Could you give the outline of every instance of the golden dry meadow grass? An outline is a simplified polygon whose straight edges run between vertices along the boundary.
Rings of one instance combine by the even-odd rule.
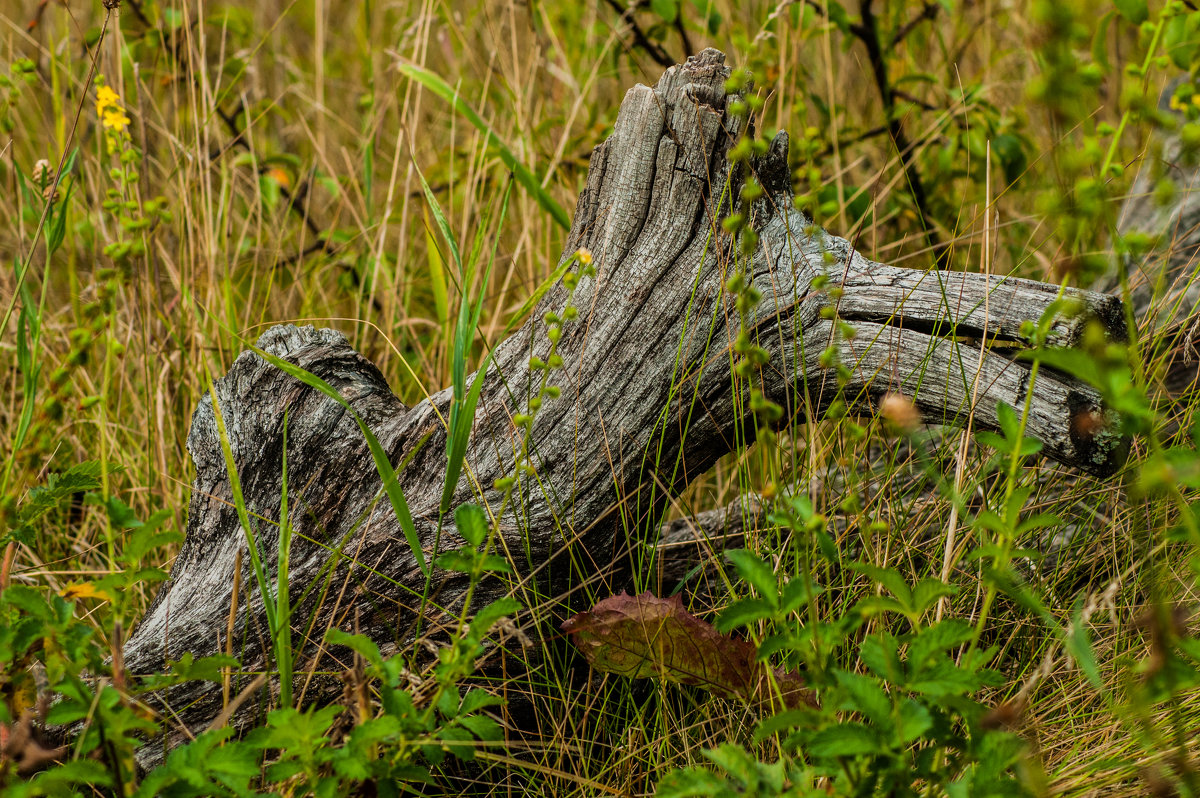
[[[624,92],[635,83],[654,83],[668,63],[712,45],[755,73],[759,129],[791,131],[800,184],[819,220],[875,260],[922,269],[941,257],[947,267],[1087,286],[1109,266],[1111,221],[1150,149],[1152,125],[1125,116],[1126,68],[1146,55],[1136,27],[1088,2],[873,2],[886,90],[861,35],[861,6],[820,1],[653,0],[622,17],[625,1],[459,0],[199,2],[124,0],[111,13],[98,1],[7,0],[0,12],[0,246],[0,493],[10,517],[48,475],[88,459],[101,462],[102,495],[118,497],[141,520],[167,509],[173,529],[184,529],[193,469],[185,445],[192,413],[210,384],[267,327],[283,322],[341,329],[409,405],[450,384],[457,297],[481,286],[460,286],[417,175],[425,176],[461,248],[479,235],[499,245],[472,353],[472,367],[557,266],[567,232],[529,189],[514,186],[506,218],[498,220],[497,205],[513,179],[501,147],[532,172],[549,198],[570,212],[584,183],[590,151],[610,133]],[[1088,628],[1104,689],[1099,691],[1037,617],[1001,597],[984,630],[1006,683],[988,694],[1041,757],[1047,791],[1075,795],[1133,794],[1195,767],[1192,734],[1200,717],[1195,696],[1162,706],[1129,687],[1155,665],[1145,609],[1156,601],[1195,608],[1189,548],[1164,541],[1174,504],[1123,499],[1127,482],[1079,477],[1045,461],[1021,470],[1030,512],[1054,512],[1081,530],[1079,542],[1038,581],[1040,596],[1063,628]],[[664,770],[703,761],[699,749],[751,736],[744,712],[727,702],[625,685],[609,676],[592,696],[555,683],[512,686],[536,697],[543,734],[484,757],[510,774],[505,785],[547,795],[648,792]],[[932,448],[932,467],[967,498],[957,511],[944,491],[908,492],[909,464],[893,463],[852,512],[849,532],[876,563],[913,576],[941,576],[947,530],[969,546],[987,453],[952,432]],[[673,517],[722,506],[776,469],[796,485],[852,485],[895,429],[871,417],[856,422],[812,421],[781,436],[776,449],[734,452],[671,504]],[[79,614],[115,646],[110,602],[78,591],[114,570],[122,531],[99,505],[79,504],[50,516],[31,541],[11,548],[3,579],[61,594],[75,587]],[[950,580],[962,589],[950,609],[972,624],[986,610],[979,562],[959,560]],[[401,68],[410,65],[438,74],[489,127],[501,146]],[[126,631],[152,599],[155,586],[138,585],[120,604]],[[1065,56],[1078,60],[1076,82],[1045,83]],[[1160,67],[1139,83],[1154,98],[1176,73]],[[1078,182],[1099,171],[1106,194],[1096,201]],[[845,604],[875,587],[847,576]],[[62,229],[38,230],[50,196]],[[842,497],[832,489],[812,492],[831,514]],[[151,551],[147,565],[170,566],[173,548]],[[1065,33],[1047,6],[1075,15]],[[1192,406],[1178,403],[1171,412],[1188,428]],[[1147,346],[1142,369],[1152,376],[1159,365]],[[1076,224],[1065,221],[1063,197],[1073,197]]]

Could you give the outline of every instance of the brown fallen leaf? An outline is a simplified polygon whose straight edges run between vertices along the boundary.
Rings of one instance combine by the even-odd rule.
[[[52,763],[64,761],[69,754],[69,748],[65,746],[53,748],[46,748],[38,738],[32,722],[33,712],[27,711],[11,726],[0,725],[0,737],[3,741],[3,745],[0,749],[0,761],[10,761],[16,764],[17,775],[23,779],[49,767]]]
[[[635,596],[622,593],[603,600],[592,609],[573,616],[561,625],[594,668],[633,679],[657,677],[681,684],[699,686],[721,696],[735,698],[767,711],[815,704],[811,691],[805,688],[802,677],[757,661],[757,648],[748,641],[719,633],[712,625],[687,611],[678,595],[663,600],[648,592]]]

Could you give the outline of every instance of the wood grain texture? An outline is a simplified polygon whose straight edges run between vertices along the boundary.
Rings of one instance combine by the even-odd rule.
[[[980,339],[1020,342],[1021,322],[1039,319],[1059,289],[1023,280],[905,270],[871,262],[794,210],[783,135],[751,167],[766,192],[748,209],[733,202],[746,175],[727,158],[743,122],[726,113],[724,55],[709,49],[667,72],[655,87],[636,86],[626,95],[612,136],[595,149],[563,258],[586,246],[595,255],[596,278],[581,280],[575,298],[580,320],[565,327],[558,350],[566,365],[551,378],[563,395],[543,405],[531,429],[536,477],[521,476],[515,501],[501,520],[502,545],[521,579],[517,598],[564,595],[585,582],[616,578],[630,550],[657,538],[666,501],[754,433],[731,372],[738,316],[723,286],[734,268],[744,268],[764,297],[750,315],[750,332],[769,353],[770,361],[753,380],[791,413],[818,413],[838,396],[837,383],[819,357],[832,344],[854,376],[845,396],[863,411],[888,390],[909,394],[928,421],[996,428],[998,403],[1021,404],[1028,388],[1029,367],[981,346]],[[362,436],[343,408],[247,352],[214,387],[258,537],[265,551],[274,552],[280,501],[282,439],[287,416],[289,502],[296,534],[290,566],[300,666],[333,673],[345,665],[319,644],[326,627],[357,628],[391,650],[412,645],[425,578],[409,553]],[[200,656],[224,650],[236,554],[247,546],[234,509],[210,396],[197,407],[187,446],[197,466],[186,539],[166,584],[124,649],[132,673],[152,673],[187,652]],[[333,383],[369,425],[395,464],[408,461],[398,476],[427,556],[463,544],[450,518],[437,535],[437,512],[444,477],[449,390],[408,409],[392,395],[379,371],[334,331],[284,326],[267,331],[257,345]],[[455,504],[471,501],[501,506],[492,481],[510,473],[521,441],[513,417],[526,411],[540,375],[527,367],[531,355],[546,359],[550,345],[542,315],[563,308],[568,294],[561,284],[551,289],[524,327],[497,346],[484,383]],[[1096,392],[1067,376],[1043,373],[1034,388],[1028,433],[1044,441],[1047,455],[1090,472],[1109,473],[1122,461],[1127,441],[1071,422],[1082,412],[1106,419]],[[143,766],[209,722],[221,708],[220,688],[190,683],[154,698],[178,725],[166,741],[142,749]],[[245,557],[234,650],[248,670],[268,668],[263,607]],[[1110,296],[1068,290],[1082,312],[1055,320],[1052,334],[1058,343],[1072,344],[1089,318],[1120,336],[1121,306]],[[433,581],[435,600],[421,622],[435,639],[461,607],[465,578],[438,572]],[[721,229],[721,220],[736,209],[748,213],[761,242],[749,264],[735,263],[736,243]],[[300,679],[307,700],[327,700],[341,689],[336,676]],[[845,286],[840,301],[812,288],[818,274]],[[476,600],[484,603],[509,589],[497,580],[482,585]],[[852,340],[836,334],[829,306],[856,329]],[[530,627],[543,620],[536,608],[519,620]]]

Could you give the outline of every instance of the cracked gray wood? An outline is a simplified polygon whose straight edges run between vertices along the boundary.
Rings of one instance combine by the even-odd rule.
[[[584,246],[594,252],[597,278],[581,280],[576,296],[580,320],[565,327],[558,349],[566,365],[551,378],[563,394],[542,407],[531,430],[537,478],[521,477],[514,506],[500,519],[503,545],[523,581],[514,593],[534,609],[519,620],[536,630],[544,612],[535,596],[558,596],[614,578],[631,547],[656,538],[666,501],[753,433],[733,386],[731,346],[740,324],[724,282],[743,265],[764,297],[750,317],[751,334],[769,351],[770,361],[753,380],[791,413],[818,413],[840,394],[836,381],[819,356],[832,343],[853,375],[844,396],[862,411],[884,392],[906,393],[931,423],[959,423],[973,415],[975,428],[995,428],[999,403],[1023,403],[1030,368],[980,345],[979,337],[1019,343],[1021,322],[1039,319],[1059,289],[1023,280],[899,269],[867,261],[844,240],[813,227],[792,203],[784,134],[751,167],[766,193],[747,210],[761,242],[750,263],[735,264],[736,243],[720,228],[746,175],[727,158],[743,122],[727,113],[723,85],[729,73],[721,53],[709,50],[666,72],[656,87],[634,86],[624,99],[612,137],[595,149],[563,257]],[[358,628],[392,651],[412,644],[424,580],[387,502],[363,437],[343,408],[247,352],[214,387],[261,547],[274,553],[280,502],[282,438],[287,413],[289,502],[296,534],[290,566],[299,665],[334,672],[345,664],[319,646],[326,627]],[[187,444],[197,467],[186,536],[173,572],[123,650],[132,673],[156,672],[188,651],[197,657],[225,650],[236,554],[247,545],[236,516],[209,395],[199,403]],[[379,371],[334,331],[282,326],[267,331],[257,345],[330,381],[367,422],[395,464],[408,461],[399,476],[427,556],[433,554],[444,471],[449,389],[410,409],[395,399]],[[492,481],[510,473],[521,441],[512,417],[525,411],[540,376],[528,368],[530,356],[548,356],[544,312],[562,310],[567,294],[561,283],[549,292],[523,328],[497,346],[483,388],[455,502],[501,503]],[[1034,392],[1028,431],[1051,457],[1096,474],[1117,468],[1128,442],[1107,431],[1097,393],[1066,375],[1043,373]],[[174,730],[140,754],[143,766],[209,723],[222,709],[220,687],[192,683],[152,697]],[[269,668],[263,607],[244,557],[243,590],[232,649],[250,670]],[[1120,303],[1106,295],[1068,290],[1081,312],[1054,320],[1053,338],[1070,345],[1090,318],[1121,336]],[[466,582],[458,574],[435,573],[436,601],[421,622],[436,637],[458,610]],[[329,700],[341,689],[336,676],[304,682],[306,699]],[[823,309],[832,307],[857,330],[851,341],[841,337]],[[820,274],[845,287],[839,301],[812,286]],[[508,589],[497,580],[484,584],[476,600],[485,603]],[[442,550],[462,544],[450,518],[439,539]],[[1095,417],[1097,424],[1077,424],[1080,413]]]

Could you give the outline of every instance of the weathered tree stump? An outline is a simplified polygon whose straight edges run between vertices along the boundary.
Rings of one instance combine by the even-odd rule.
[[[594,255],[597,275],[580,281],[575,297],[580,320],[565,327],[557,349],[566,365],[552,377],[562,396],[543,405],[531,429],[536,477],[520,476],[516,500],[501,520],[502,544],[520,578],[536,581],[541,595],[560,595],[587,579],[608,579],[634,539],[657,535],[665,502],[754,432],[730,373],[739,318],[725,289],[736,244],[720,227],[746,175],[727,156],[744,123],[726,111],[724,55],[709,49],[666,72],[655,88],[638,85],[626,93],[612,137],[595,149],[563,258],[586,246]],[[864,411],[885,391],[909,395],[927,421],[997,428],[997,405],[1023,403],[1030,368],[980,343],[981,339],[1021,345],[1021,322],[1040,318],[1060,289],[1026,280],[890,267],[866,260],[846,241],[816,229],[792,202],[784,133],[750,166],[766,192],[747,211],[761,242],[745,271],[764,297],[750,314],[751,334],[771,355],[754,380],[789,413],[817,413],[837,396],[837,380],[818,361],[832,343],[854,376],[844,395]],[[362,435],[344,408],[247,352],[214,387],[258,537],[267,553],[275,550],[280,503],[282,439],[287,415],[289,505],[295,532],[290,567],[300,665],[321,659],[321,670],[341,668],[319,644],[326,627],[357,628],[391,650],[412,644],[425,578],[408,549]],[[188,651],[200,656],[231,649],[250,670],[268,667],[263,603],[249,573],[245,536],[234,508],[210,395],[196,409],[187,445],[197,467],[186,538],[167,582],[123,650],[132,673],[152,673]],[[398,476],[428,558],[433,552],[444,475],[449,389],[409,409],[392,394],[380,372],[335,331],[283,326],[264,333],[257,346],[326,379],[344,396],[374,432],[395,465],[408,461]],[[518,332],[498,345],[485,380],[455,501],[501,505],[492,481],[511,474],[521,434],[512,419],[525,411],[541,377],[528,364],[550,350],[542,314],[562,309],[567,293],[559,284]],[[1096,474],[1112,472],[1123,459],[1127,442],[1108,431],[1098,394],[1070,376],[1043,370],[1037,381],[1027,428],[1051,458]],[[1091,319],[1119,338],[1124,333],[1120,303],[1109,295],[1067,290],[1082,312],[1054,320],[1051,336],[1059,345],[1072,345]],[[223,706],[220,688],[191,683],[160,697],[178,726],[167,745],[208,724]],[[466,576],[438,572],[423,627],[437,633],[461,606]],[[244,569],[233,642],[226,640],[237,561]],[[474,600],[486,602],[516,587],[496,579],[483,585]],[[857,332],[847,341],[822,310],[832,306]],[[439,540],[442,551],[463,545],[448,517]],[[812,286],[821,274],[843,289],[839,301]],[[327,697],[338,685],[317,682],[307,697]],[[160,745],[147,747],[144,765],[161,756]],[[1101,423],[1077,423],[1082,413]]]

